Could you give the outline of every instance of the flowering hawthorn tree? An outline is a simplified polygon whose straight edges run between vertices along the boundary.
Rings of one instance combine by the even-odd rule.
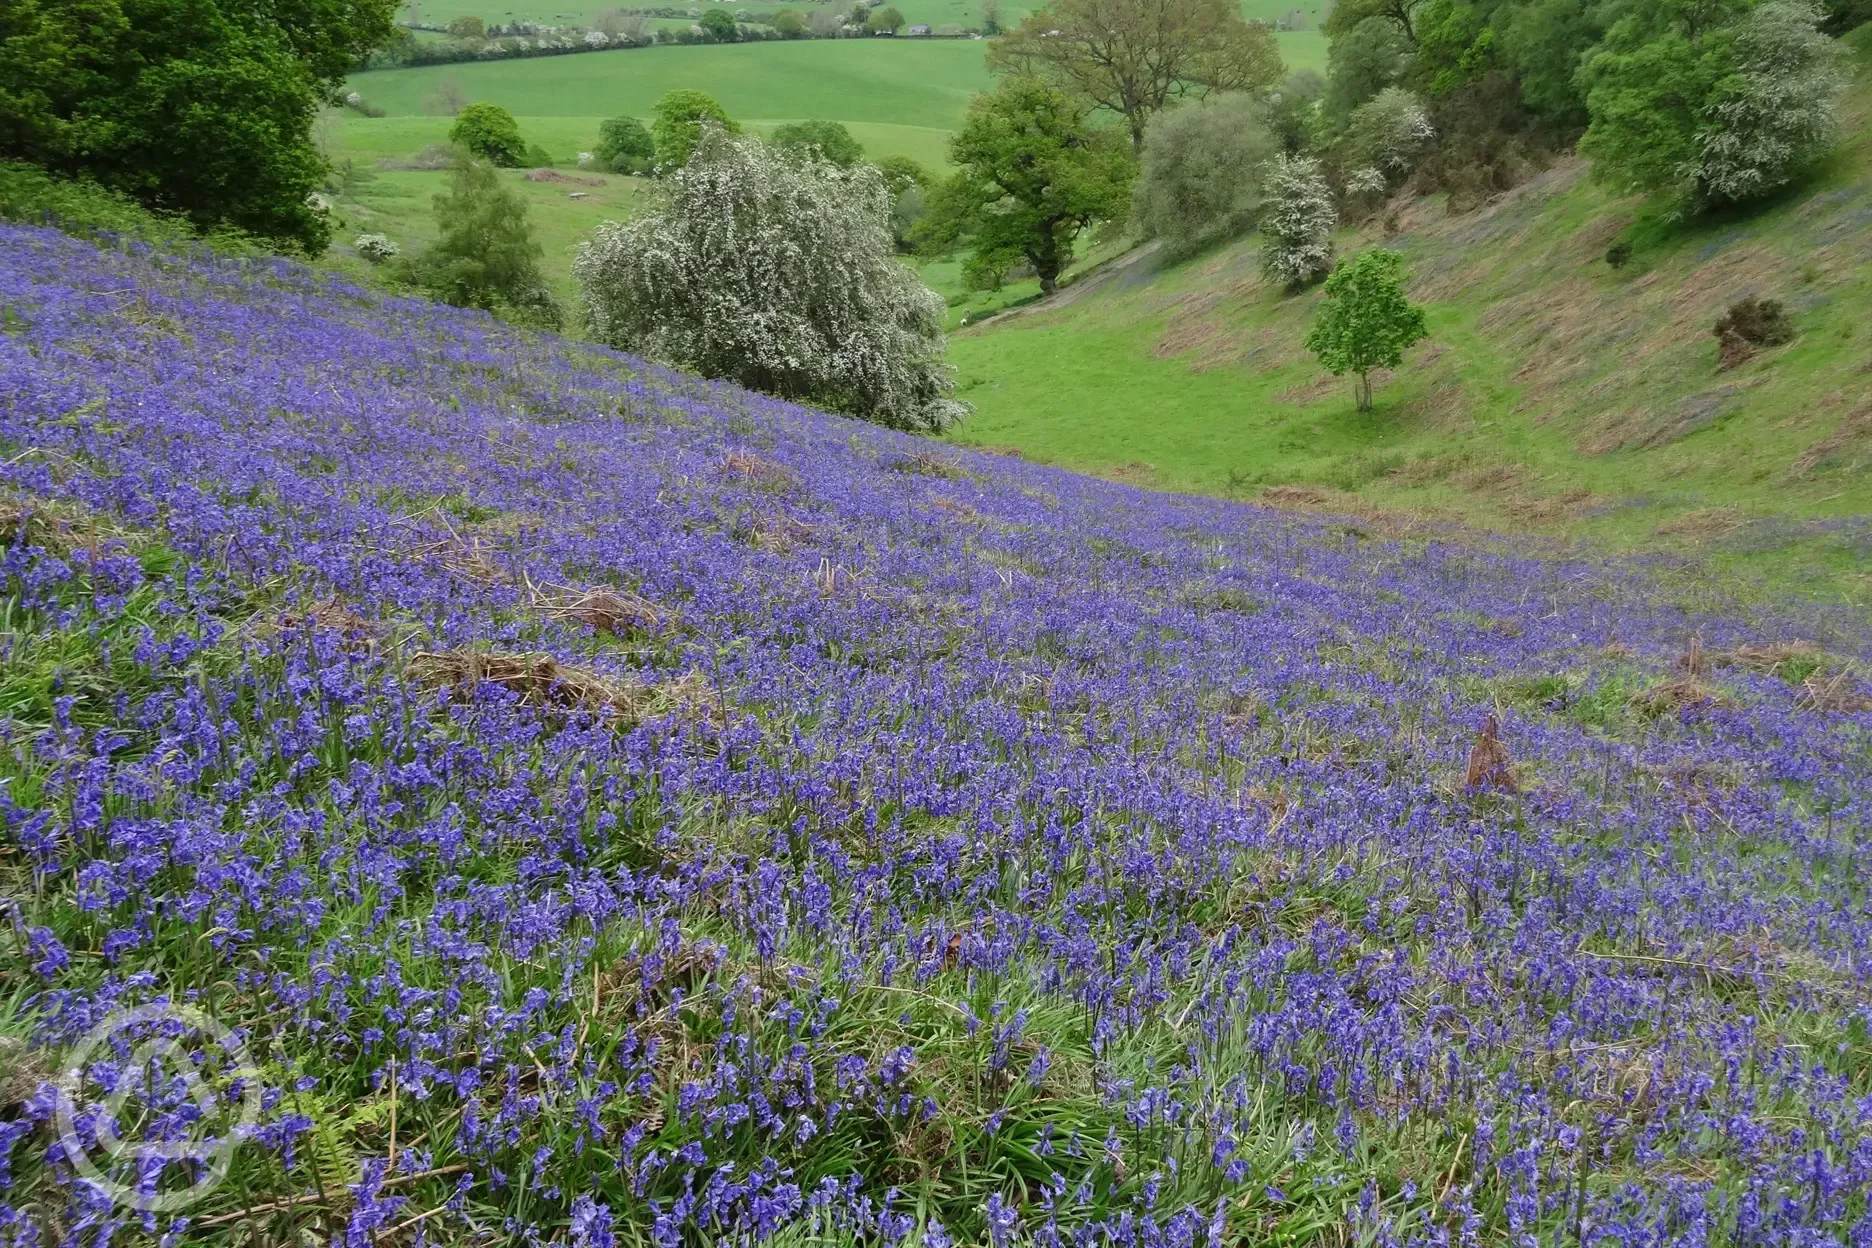
[[[881,173],[867,165],[843,170],[813,155],[784,157],[756,141],[707,127],[694,159],[669,177],[662,207],[627,223],[606,223],[581,247],[572,268],[583,289],[594,334],[607,344],[660,358],[698,372],[901,429],[940,431],[967,411],[953,399],[942,328],[943,301],[894,258],[890,221],[892,197]]]

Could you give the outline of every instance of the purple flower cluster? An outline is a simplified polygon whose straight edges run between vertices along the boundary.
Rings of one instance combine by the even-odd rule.
[[[1655,568],[1380,537],[1350,524],[1140,490],[909,439],[428,303],[383,298],[282,262],[169,256],[0,226],[0,1064],[0,1242],[746,1243],[781,1234],[897,1244],[1872,1244],[1871,720],[1852,672],[1872,651],[1865,621],[1816,608],[1689,604]],[[115,1008],[191,1002],[244,1040],[267,1087],[227,1180],[194,1208],[148,1216],[101,1198],[55,1131],[51,1071],[62,1053]],[[189,1098],[150,1098],[148,1130],[188,1133]]]

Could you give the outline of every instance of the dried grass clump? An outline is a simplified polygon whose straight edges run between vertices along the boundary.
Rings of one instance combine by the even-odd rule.
[[[290,633],[311,630],[340,634],[347,647],[368,649],[374,646],[382,630],[380,625],[358,614],[336,598],[330,598],[307,605],[300,605],[269,618],[256,616],[251,626],[258,633]]]
[[[1465,774],[1464,788],[1472,791],[1485,788],[1493,788],[1512,793],[1518,791],[1518,784],[1514,773],[1512,758],[1499,736],[1499,723],[1495,714],[1489,714],[1469,752]]]
[[[630,591],[608,587],[581,588],[549,584],[537,585],[528,580],[532,609],[549,618],[586,624],[598,633],[616,636],[631,634],[657,634],[673,630],[679,623],[675,614]]]
[[[988,524],[989,518],[967,502],[941,495],[936,495],[931,500],[934,507],[964,523],[978,526]]]
[[[910,475],[922,475],[951,480],[970,478],[975,475],[957,462],[927,451],[919,451],[888,461],[884,466],[887,471]]]
[[[1655,531],[1658,535],[1681,536],[1703,539],[1723,536],[1744,526],[1748,521],[1734,505],[1696,510],[1659,524]]]
[[[1278,485],[1264,488],[1261,495],[1262,501],[1275,506],[1290,506],[1294,507],[1318,504],[1325,501],[1325,495],[1318,490],[1307,487],[1290,485]]]
[[[606,675],[588,668],[565,664],[544,653],[513,653],[458,649],[442,652],[420,652],[413,656],[410,670],[422,683],[454,689],[459,695],[469,695],[483,682],[495,684],[516,694],[523,704],[538,708],[592,714],[625,728],[654,718],[721,719],[720,700],[711,684],[697,672],[660,685],[650,685],[633,676]]]
[[[1872,713],[1872,695],[1851,679],[1848,671],[1842,670],[1825,679],[1817,673],[1808,677],[1802,684],[1799,705],[1804,709],[1843,714]]]
[[[127,538],[127,532],[107,522],[82,504],[69,500],[48,500],[31,497],[0,497],[0,545],[24,544],[39,547],[61,557],[78,550],[94,549]]]
[[[721,473],[729,478],[746,482],[759,488],[780,492],[790,491],[800,486],[800,478],[794,470],[785,465],[744,450],[738,450],[727,454],[718,466]]]
[[[747,531],[749,540],[758,549],[777,554],[787,554],[801,546],[813,544],[823,540],[825,534],[823,529],[784,512],[776,511],[756,516]]]
[[[1728,699],[1720,690],[1706,683],[1693,674],[1684,677],[1670,678],[1632,695],[1630,704],[1649,717],[1657,718],[1669,713],[1679,713],[1699,707],[1727,705]]]

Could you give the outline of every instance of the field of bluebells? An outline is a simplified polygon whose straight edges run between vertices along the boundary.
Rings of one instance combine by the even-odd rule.
[[[920,442],[422,302],[391,300],[281,262],[169,256],[0,226],[0,1244],[395,1244],[1752,1245],[1872,1244],[1872,691],[1862,682],[1872,625],[1819,607],[1724,605],[1670,569],[1517,554],[1109,483]],[[187,1209],[140,1213],[73,1166],[97,1144],[88,1110],[62,1138],[54,1077],[71,1045],[116,1009],[189,1002],[238,1033],[264,1086],[225,1181]],[[136,1128],[148,1139],[196,1139],[214,1107],[149,1086]],[[190,1181],[185,1162],[106,1176],[150,1195]],[[100,1095],[129,1067],[104,1050],[83,1078]]]

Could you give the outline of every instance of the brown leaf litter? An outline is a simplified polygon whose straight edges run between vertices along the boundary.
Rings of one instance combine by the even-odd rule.
[[[1465,774],[1465,788],[1472,791],[1483,788],[1495,788],[1512,793],[1518,791],[1512,759],[1504,743],[1500,740],[1498,718],[1493,714],[1489,714],[1469,752]]]
[[[630,591],[612,587],[593,587],[583,588],[551,584],[535,584],[528,579],[531,609],[551,619],[586,624],[598,633],[616,636],[631,634],[658,634],[673,630],[679,622],[674,613]]]

